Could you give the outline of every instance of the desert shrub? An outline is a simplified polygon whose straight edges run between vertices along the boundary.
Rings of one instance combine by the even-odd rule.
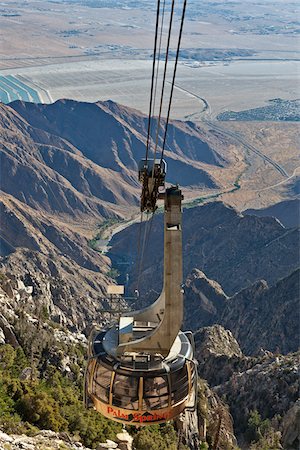
[[[281,434],[280,432],[276,432],[273,428],[269,428],[265,433],[263,436],[261,436],[257,442],[251,444],[250,449],[251,450],[277,450],[282,449],[282,447],[280,443]]]
[[[117,280],[117,279],[120,275],[119,271],[117,269],[113,268],[111,268],[107,273],[106,275],[111,278]]]
[[[254,441],[255,442],[259,440],[269,429],[271,425],[269,420],[268,419],[262,420],[261,416],[257,410],[254,410],[250,412],[248,422],[247,437],[250,442]]]
[[[16,408],[20,416],[26,421],[43,429],[50,429],[54,431],[61,431],[67,429],[67,422],[60,413],[59,404],[48,393],[41,391],[39,392],[31,392],[24,395],[17,403]]]
[[[162,426],[156,425],[151,426],[143,428],[136,434],[133,441],[133,445],[136,450],[177,450],[177,438],[175,430],[171,424],[167,424]]]
[[[40,428],[56,431],[67,431],[79,437],[86,446],[96,448],[99,443],[109,439],[114,439],[117,433],[121,431],[122,426],[105,418],[93,410],[85,410],[82,400],[82,384],[83,380],[81,368],[83,364],[84,352],[82,346],[62,347],[58,349],[64,354],[74,355],[79,364],[73,363],[76,372],[71,376],[63,375],[53,364],[49,364],[47,350],[43,351],[39,364],[39,375],[31,379],[21,379],[20,376],[26,367],[30,368],[30,364],[22,348],[14,349],[11,345],[0,345],[0,429],[9,433],[23,434],[21,433],[32,434]]]

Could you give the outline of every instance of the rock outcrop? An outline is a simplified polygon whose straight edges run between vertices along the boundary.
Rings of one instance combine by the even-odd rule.
[[[277,431],[280,431],[283,448],[295,449],[299,440],[299,429],[296,424],[299,413],[298,393],[299,389],[299,352],[282,355],[265,352],[262,356],[252,357],[247,357],[243,355],[236,341],[230,332],[219,326],[213,326],[202,329],[195,335],[196,347],[196,354],[199,364],[199,373],[201,377],[206,379],[213,392],[225,400],[233,419],[233,424],[236,436],[244,439],[247,435],[249,417],[251,412],[257,410],[263,420],[269,419]]]
[[[286,450],[293,450],[299,448],[300,444],[300,426],[299,422],[300,412],[300,400],[297,400],[295,404],[284,414],[283,419],[281,423],[280,428],[282,434],[282,438],[283,448]]]
[[[198,363],[198,372],[201,377],[209,381],[210,386],[213,386],[221,384],[229,379],[236,371],[238,366],[240,370],[245,370],[248,368],[247,359],[244,358],[238,343],[229,330],[225,330],[221,325],[214,325],[213,326],[201,328],[200,330],[195,333],[196,356]]]
[[[184,328],[187,329],[197,330],[201,326],[207,326],[216,322],[218,317],[222,314],[226,304],[227,297],[219,284],[213,280],[209,280],[203,272],[195,268],[187,278],[184,287],[184,295],[185,299],[184,310]]]
[[[226,400],[230,407],[231,413],[234,419],[235,429],[238,434],[244,434],[247,428],[250,411],[257,410],[263,419],[271,419],[279,415],[283,417],[288,410],[294,405],[298,398],[299,382],[299,354],[290,354],[283,356],[277,356],[271,355],[264,358],[253,360],[251,363],[251,367],[246,370],[242,371],[237,364],[237,370],[227,381],[215,387],[215,391],[220,395],[226,396]]]
[[[198,361],[203,358],[206,361],[212,354],[214,357],[225,356],[229,358],[242,356],[242,352],[240,348],[238,343],[230,331],[225,329],[219,325],[214,325],[214,326],[202,328],[197,332],[194,335],[195,342],[196,346],[196,354]]]
[[[65,432],[57,433],[50,430],[41,430],[33,436],[19,435],[13,434],[9,435],[0,431],[0,450],[21,450],[19,449],[30,450],[42,449],[49,450],[92,450],[84,446],[66,433]],[[100,443],[97,448],[97,450],[132,450],[132,444],[133,438],[126,431],[117,434],[116,441],[108,440],[104,443]]]
[[[206,381],[202,380],[199,381],[198,402],[198,408],[199,434],[201,442],[209,444],[210,448],[217,448],[221,450],[235,449],[237,446],[237,442],[234,430],[233,421],[228,407],[214,391],[209,386]]]
[[[300,273],[299,269],[280,281],[270,288],[265,281],[258,282],[227,300],[225,309],[217,321],[227,328],[231,330],[233,334],[240,344],[244,354],[251,355],[259,354],[262,349],[283,354],[299,350],[299,331],[300,313],[299,311]]]
[[[35,450],[39,448],[50,450],[61,450],[62,448],[66,450],[92,450],[83,446],[81,443],[76,441],[69,437],[67,433],[56,433],[50,430],[42,430],[35,435],[31,437],[24,435],[9,435],[0,431],[0,449],[7,450],[17,450],[21,449],[28,450]]]
[[[11,325],[11,315],[9,311],[13,312],[20,307],[24,306],[33,310],[37,308],[43,308],[51,320],[73,331],[84,331],[97,316],[101,321],[101,312],[104,303],[101,299],[105,297],[105,286],[109,283],[109,279],[101,274],[84,269],[66,257],[55,259],[34,251],[19,249],[3,261],[1,273],[10,281],[14,293],[12,301],[6,298],[0,298],[0,312]],[[26,286],[32,286],[34,291],[30,294],[23,291],[21,295],[16,285],[18,281],[24,282]],[[22,301],[22,297],[26,297],[26,302]]]

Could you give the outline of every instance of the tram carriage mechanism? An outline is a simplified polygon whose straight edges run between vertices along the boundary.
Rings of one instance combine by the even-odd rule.
[[[165,186],[166,164],[165,160],[155,159],[142,159],[139,164],[139,180],[143,186],[141,198],[141,211],[144,212],[145,211],[154,213],[157,208],[156,204],[159,190],[159,188]]]
[[[183,316],[182,268],[182,194],[177,185],[165,189],[166,164],[164,158],[164,153],[182,31],[186,4],[186,0],[183,0],[183,8],[172,80],[166,120],[161,121],[165,82],[174,5],[172,0],[165,61],[165,68],[162,83],[159,114],[156,122],[156,136],[153,140],[151,120],[154,113],[155,97],[161,48],[160,45],[164,22],[160,15],[160,1],[158,1],[150,99],[146,154],[138,166],[139,180],[142,186],[141,201],[141,222],[144,212],[154,214],[157,208],[157,199],[164,199],[164,271],[162,292],[154,303],[146,308],[136,311],[123,313],[116,324],[105,331],[94,330],[90,336],[88,360],[85,379],[85,401],[87,406],[92,404],[97,411],[113,420],[138,426],[165,422],[174,418],[184,411],[195,411],[197,378],[196,363],[194,359],[194,345],[192,332],[180,332]],[[152,159],[148,158],[148,154],[151,149],[151,142],[154,146]],[[161,154],[156,158],[159,142],[161,146]],[[161,26],[159,39],[159,22]]]

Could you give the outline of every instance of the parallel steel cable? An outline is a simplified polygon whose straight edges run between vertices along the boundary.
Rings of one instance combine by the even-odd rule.
[[[170,114],[171,107],[176,75],[177,66],[179,55],[181,41],[183,28],[184,21],[186,8],[187,0],[184,0],[184,2],[182,12],[180,28],[176,54],[175,63],[173,74],[170,97],[169,102],[167,115],[166,122],[164,137],[163,141],[161,157],[161,163],[162,163],[164,152],[168,127]]]
[[[141,263],[141,258],[140,260],[141,254],[141,235],[143,219],[143,212],[141,212],[140,220],[139,225],[138,237],[137,246],[137,254],[138,270],[139,272],[139,267]]]
[[[148,124],[147,136],[146,153],[146,163],[148,159],[148,155],[151,144],[151,120],[155,110],[155,104],[157,88],[159,70],[159,66],[161,51],[162,37],[164,21],[165,10],[165,6],[166,0],[163,1],[162,16],[161,22],[159,42],[158,59],[156,70],[154,92],[153,96],[153,88],[155,68],[157,48],[158,28],[159,24],[160,8],[160,0],[158,0],[157,5],[156,27],[155,36],[153,57],[152,74],[151,88],[150,99],[149,111]],[[138,271],[140,274],[141,270],[140,267],[142,266],[141,245],[141,232],[143,220],[143,213],[141,213],[141,218],[139,227],[138,248],[137,256],[138,264]],[[138,285],[139,283],[139,276],[138,278]],[[139,287],[137,286],[137,292]]]
[[[146,153],[146,163],[148,159],[149,143],[150,139],[151,121],[152,106],[153,100],[154,79],[155,75],[156,57],[157,44],[158,34],[159,16],[160,14],[160,0],[158,0],[157,3],[156,25],[155,34],[154,47],[153,56],[152,71],[151,82],[150,99],[149,106],[148,127],[147,132]]]
[[[147,163],[150,145],[151,125],[152,116],[154,111],[157,87],[157,83],[159,70],[159,60],[156,68],[156,60],[160,7],[160,0],[158,0],[157,7],[156,26],[154,46],[151,87],[148,124],[146,152],[146,161]],[[187,0],[184,0],[182,12],[181,21],[174,67],[167,115],[163,140],[160,164],[162,164],[166,142],[169,121],[173,95],[178,61],[183,28],[186,8]],[[173,20],[175,0],[172,0],[172,5],[171,9],[166,52],[165,59],[165,63],[161,93],[159,115],[157,124],[155,145],[154,152],[154,161],[156,155],[158,143],[159,133],[161,125],[161,118],[164,95],[168,60],[171,35]],[[146,222],[143,240],[142,252],[139,261],[137,285],[137,291],[139,287],[142,268],[145,249],[145,245],[148,246],[154,213],[152,214],[149,233],[147,233],[148,221]],[[159,55],[158,57],[160,60],[162,34],[163,28],[163,17],[162,17],[159,46]],[[152,176],[154,178],[154,169],[155,165],[153,163]],[[165,9],[165,0],[164,0],[163,9],[163,16]],[[146,235],[147,237],[147,245],[146,242]]]
[[[157,92],[158,79],[160,62],[161,53],[162,41],[163,28],[164,24],[165,10],[165,6],[166,0],[163,0],[162,16],[161,21],[160,29],[159,46],[157,58],[157,63],[155,79],[154,95],[153,102],[153,106],[151,114],[152,119],[155,113],[156,100]],[[151,150],[151,145],[152,127],[152,123],[150,126],[149,136],[150,134],[149,141],[149,150]]]
[[[160,105],[156,135],[155,147],[154,152],[154,160],[157,150],[158,141],[160,126],[162,110],[164,95],[166,78],[168,61],[170,44],[172,27],[173,22],[174,10],[175,0],[172,0],[172,4],[171,8],[169,25],[168,36],[167,44],[166,48],[165,63],[163,76],[163,80],[161,92]],[[153,172],[152,176],[154,176],[154,165],[153,168]]]
[[[152,228],[153,220],[155,213],[155,211],[154,211],[151,216],[150,221],[149,219],[150,225],[148,232],[147,238],[145,246],[145,251],[147,250],[150,239],[151,232]]]
[[[140,263],[138,267],[138,271],[137,286],[137,290],[139,294],[140,277],[141,277],[143,259],[144,257],[145,246],[147,233],[148,223],[149,225],[149,221],[148,219],[145,223],[145,228],[144,232],[142,248],[141,252],[141,256]]]

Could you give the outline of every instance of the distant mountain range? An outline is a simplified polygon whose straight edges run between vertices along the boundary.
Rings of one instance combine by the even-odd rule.
[[[64,186],[64,194],[58,197],[63,197],[69,194],[68,205],[75,211],[93,213],[104,215],[107,211],[98,206],[100,200],[112,209],[113,205],[132,205],[137,203],[138,192],[137,173],[137,164],[145,155],[145,146],[147,134],[147,118],[137,111],[120,106],[112,102],[85,103],[68,100],[61,100],[49,105],[26,103],[17,101],[10,104],[11,108],[3,107],[6,115],[27,138],[27,154],[31,143],[31,155],[49,172],[55,173],[53,186],[56,187],[57,183]],[[166,151],[171,177],[169,182],[177,182],[183,186],[194,186],[216,187],[216,183],[204,169],[202,164],[222,166],[227,163],[220,154],[203,140],[200,130],[192,124],[177,121],[170,124]],[[58,202],[52,201],[50,207],[60,211]],[[162,140],[160,136],[158,150],[160,154]],[[14,138],[10,134],[9,140],[14,145]],[[71,190],[76,199],[66,190]],[[35,199],[26,199],[30,203]],[[23,152],[18,147],[18,154]],[[40,197],[44,192],[38,192]]]
[[[105,292],[105,287],[110,281],[110,261],[89,247],[88,242],[94,235],[99,224],[112,218],[128,218],[137,211],[140,189],[137,179],[137,163],[144,156],[147,137],[147,118],[139,112],[110,102],[85,103],[68,100],[61,100],[49,105],[28,103],[17,101],[8,105],[0,104],[1,162],[1,191],[0,206],[1,218],[0,251],[3,266],[12,273],[16,272],[24,279],[29,273],[40,283],[44,276],[56,285],[56,302],[61,308],[61,314],[70,326],[81,326],[93,318],[97,309],[102,308],[100,299]],[[202,132],[193,123],[170,122],[166,153],[171,172],[178,182],[186,186],[204,186],[208,188],[218,186],[206,169],[210,167],[222,167],[227,163],[212,145],[214,138],[208,145]],[[66,314],[68,302],[73,308],[72,314]]]

